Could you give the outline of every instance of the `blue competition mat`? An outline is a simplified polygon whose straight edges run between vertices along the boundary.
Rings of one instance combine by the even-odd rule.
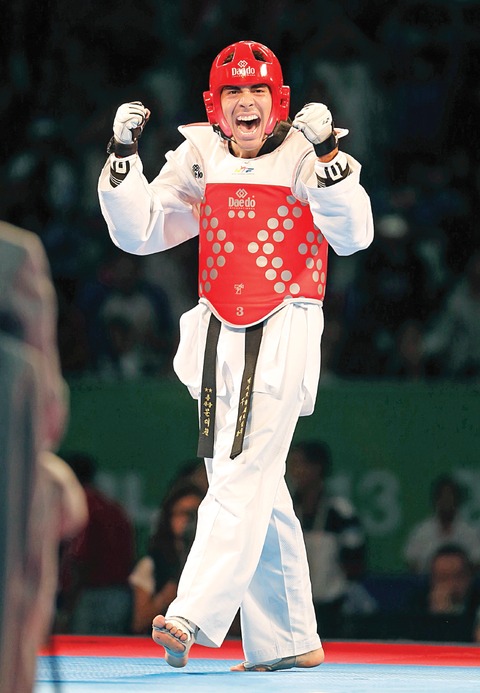
[[[267,693],[291,693],[298,690],[304,693],[413,693],[480,693],[480,668],[458,666],[427,666],[368,664],[324,664],[318,668],[307,670],[297,669],[271,673],[235,673],[228,671],[231,665],[236,664],[239,660],[191,659],[186,668],[173,670],[162,659],[137,657],[43,656],[38,658],[37,680],[33,693],[173,693],[189,691],[211,693]]]

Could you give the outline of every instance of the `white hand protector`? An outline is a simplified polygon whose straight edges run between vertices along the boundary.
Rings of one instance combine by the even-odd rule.
[[[301,111],[296,115],[293,121],[293,126],[302,132],[307,139],[313,144],[319,144],[324,141],[332,134],[333,128],[333,119],[330,111],[325,104],[319,103],[310,103],[305,105]]]
[[[126,145],[130,145],[136,142],[142,133],[144,127],[150,115],[150,111],[140,102],[136,101],[123,104],[117,109],[113,125],[113,129],[115,140],[120,143]]]
[[[314,146],[317,156],[323,156],[333,151],[338,145],[338,138],[347,134],[349,130],[340,130],[334,128],[332,114],[325,104],[319,103],[309,103],[304,106],[295,117],[292,124],[295,128],[301,131],[304,135]]]

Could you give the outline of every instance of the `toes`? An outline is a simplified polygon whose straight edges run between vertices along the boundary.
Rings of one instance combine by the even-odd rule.
[[[165,617],[162,615],[157,615],[153,620],[152,626],[154,626],[160,628],[164,628],[165,626]]]
[[[188,639],[188,634],[186,633],[182,630],[178,628],[174,627],[174,625],[170,623],[167,622],[165,625],[165,629],[168,630],[169,634],[179,640],[184,641]]]
[[[188,635],[185,631],[181,629],[176,627],[173,623],[168,622],[162,615],[155,617],[152,625],[154,628],[163,629],[169,633],[173,637],[179,640],[184,641],[188,639]]]

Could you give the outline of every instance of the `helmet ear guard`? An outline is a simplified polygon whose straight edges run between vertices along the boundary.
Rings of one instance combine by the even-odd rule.
[[[278,120],[287,120],[289,115],[290,97],[290,86],[282,85],[279,90],[279,115]]]
[[[290,99],[290,88],[283,84],[283,77],[280,64],[274,53],[264,45],[253,41],[240,41],[226,47],[218,54],[213,63],[210,73],[210,90],[203,93],[208,122],[224,136],[228,139],[232,138],[232,133],[223,113],[221,105],[221,91],[226,86],[247,86],[257,84],[265,84],[269,87],[272,97],[272,109],[266,125],[265,132],[267,136],[271,135],[277,123],[288,118]]]
[[[203,91],[203,97],[207,115],[208,121],[211,125],[215,124],[215,109],[214,105],[212,92],[208,91]]]

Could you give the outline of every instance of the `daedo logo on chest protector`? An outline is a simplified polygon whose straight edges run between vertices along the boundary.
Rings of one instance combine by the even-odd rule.
[[[209,183],[206,187],[204,200],[200,212],[199,277],[199,296],[209,304],[220,319],[233,326],[253,325],[279,309],[284,301],[323,301],[325,291],[328,245],[321,232],[315,225],[308,203],[297,200],[289,186],[255,184]]]
[[[228,198],[228,207],[231,209],[253,209],[256,204],[255,197],[249,197],[247,191],[243,188],[241,188],[236,191],[236,197],[230,196]]]

